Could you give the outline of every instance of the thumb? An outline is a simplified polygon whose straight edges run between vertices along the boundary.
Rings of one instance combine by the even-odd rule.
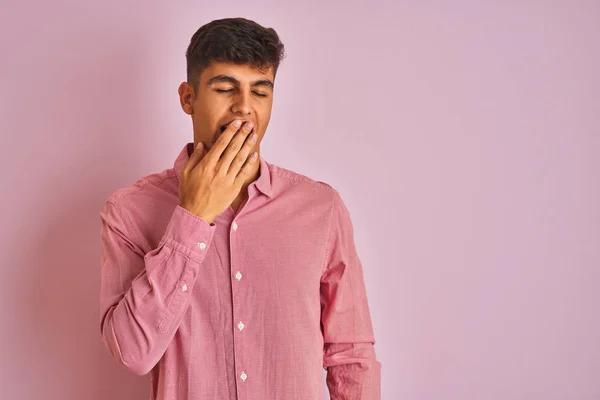
[[[202,157],[205,153],[205,147],[203,143],[204,142],[198,142],[195,149],[191,155],[190,156],[188,163],[186,167],[190,170],[194,168],[200,161]]]

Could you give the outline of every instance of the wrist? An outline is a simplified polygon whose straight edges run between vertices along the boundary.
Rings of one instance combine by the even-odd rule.
[[[202,210],[198,210],[193,207],[188,206],[183,204],[180,204],[181,207],[185,209],[199,218],[200,218],[209,224],[213,223],[215,218],[204,211]]]

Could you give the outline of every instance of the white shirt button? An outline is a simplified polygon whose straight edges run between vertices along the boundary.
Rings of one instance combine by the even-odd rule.
[[[241,381],[245,381],[247,378],[247,376],[245,372],[242,372],[240,376],[240,378],[243,380]]]
[[[185,292],[185,290],[186,292],[188,288],[186,284],[183,284],[182,288],[180,289]]]
[[[242,274],[238,271],[235,276],[238,281],[241,280],[242,276]]]
[[[202,242],[199,242],[198,245],[200,248],[201,249],[205,249],[206,247],[206,243]]]
[[[238,224],[235,222],[233,222],[232,225],[233,230],[236,231],[237,231],[238,227]]]
[[[242,321],[240,321],[240,323],[238,325],[239,330],[242,331],[245,325],[244,325]]]

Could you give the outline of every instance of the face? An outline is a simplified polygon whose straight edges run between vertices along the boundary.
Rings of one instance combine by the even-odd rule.
[[[258,135],[256,143],[252,151],[259,151],[261,142],[269,122],[272,108],[274,76],[272,67],[266,70],[260,70],[248,65],[242,65],[214,62],[203,71],[199,80],[197,92],[195,94],[191,84],[184,82],[179,87],[180,102],[184,112],[192,116],[194,135],[194,145],[202,141],[208,151],[212,148],[217,138],[229,123],[236,119],[251,121],[254,125],[253,131]]]

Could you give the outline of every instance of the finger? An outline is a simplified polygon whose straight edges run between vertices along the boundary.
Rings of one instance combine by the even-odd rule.
[[[195,149],[192,154],[191,154],[189,159],[188,162],[184,168],[183,173],[187,173],[191,172],[194,168],[201,160],[206,151],[203,142],[198,142]]]
[[[253,122],[246,122],[230,142],[221,159],[219,163],[219,168],[226,173],[230,172],[232,162],[239,153],[243,148],[245,143],[248,142],[247,138],[249,134],[253,128]],[[234,176],[238,173],[239,168],[235,171]],[[245,161],[245,156],[241,162]]]
[[[244,184],[248,178],[250,178],[254,166],[258,159],[258,152],[254,152],[248,157],[247,157],[245,162],[239,172],[235,178],[234,183],[240,187]]]
[[[249,156],[252,152],[255,147],[257,140],[258,135],[255,131],[254,133],[247,135],[246,139],[241,148],[235,156],[229,167],[228,173],[234,177],[240,172]]]
[[[210,158],[209,162],[216,164],[218,163],[222,155],[228,146],[235,134],[239,129],[242,123],[242,120],[236,120],[231,122],[218,138],[213,146],[210,151]]]

